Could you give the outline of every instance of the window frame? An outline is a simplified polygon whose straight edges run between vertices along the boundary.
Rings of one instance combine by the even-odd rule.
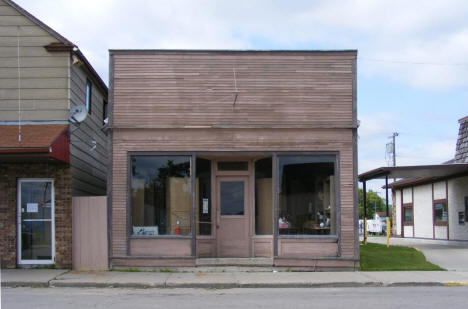
[[[32,182],[47,182],[51,183],[51,218],[46,220],[50,220],[51,224],[51,260],[45,260],[23,259],[22,254],[22,229],[21,222],[22,216],[18,215],[15,222],[16,226],[17,238],[15,242],[17,247],[16,254],[17,254],[16,259],[18,265],[29,265],[33,264],[42,265],[51,265],[55,264],[56,254],[56,237],[55,233],[56,225],[55,218],[56,220],[55,209],[56,211],[55,199],[55,178],[18,178],[16,186],[16,210],[18,214],[21,214],[21,204],[22,202],[21,187],[23,183]]]
[[[448,224],[449,219],[448,206],[447,199],[441,199],[437,200],[434,200],[433,203],[433,222],[434,226],[447,226]],[[443,221],[439,220],[436,219],[436,212],[435,205],[437,205],[438,204],[443,204],[444,206],[444,210],[446,211],[447,215],[447,220]]]
[[[341,203],[340,194],[341,190],[340,183],[340,155],[338,151],[319,151],[315,152],[274,152],[273,160],[274,172],[273,182],[274,182],[274,234],[276,239],[321,239],[333,241],[339,241],[341,238]],[[280,174],[279,163],[280,157],[298,157],[300,156],[309,157],[313,156],[319,158],[331,158],[331,161],[322,161],[325,162],[333,162],[334,166],[335,202],[335,214],[336,234],[322,235],[303,234],[279,235],[279,228],[278,220],[279,200]],[[320,161],[315,162],[320,164]]]
[[[244,152],[236,152],[236,155],[248,156],[267,155],[272,157],[273,199],[273,239],[274,255],[277,255],[278,239],[315,239],[327,242],[337,242],[340,249],[341,245],[341,187],[340,166],[341,160],[339,151],[246,151]],[[279,158],[284,156],[325,156],[332,157],[335,170],[335,204],[336,210],[336,234],[332,235],[279,235],[278,224],[279,171]],[[195,192],[196,172],[196,166],[195,164],[197,156],[233,155],[231,151],[127,151],[126,217],[127,245],[127,251],[129,250],[131,239],[192,239],[192,255],[195,254],[196,239],[209,238],[214,238],[213,232],[210,236],[196,234],[196,216],[192,215],[191,235],[164,235],[144,236],[132,235],[131,226],[131,169],[131,157],[140,155],[145,156],[191,156],[190,173],[191,179],[192,201],[192,213],[196,213],[196,196]],[[215,175],[221,174],[217,170],[214,170]],[[222,174],[229,175],[229,172],[223,172]],[[256,237],[255,232],[251,237]],[[215,169],[217,164],[213,164]]]
[[[127,191],[126,206],[127,218],[126,222],[127,226],[126,228],[127,234],[127,248],[131,248],[129,243],[131,239],[159,239],[163,238],[176,239],[192,239],[196,230],[194,232],[194,218],[193,213],[195,204],[195,195],[194,178],[196,170],[195,171],[194,162],[195,157],[193,153],[183,152],[142,152],[139,151],[135,152],[127,152]],[[189,157],[190,163],[190,168],[189,168],[191,184],[191,197],[190,234],[186,235],[176,235],[172,234],[160,235],[162,234],[154,235],[133,235],[132,215],[131,214],[132,208],[131,201],[132,197],[131,194],[132,170],[131,172],[132,161],[131,161],[134,156],[160,157],[169,156],[184,156]]]
[[[89,115],[91,115],[92,111],[92,84],[91,80],[87,78],[86,80],[85,87],[85,105],[87,109]],[[88,90],[88,86],[89,88],[89,93]]]
[[[402,204],[402,218],[403,226],[413,226],[414,224],[414,213],[413,203],[405,203],[407,204]],[[411,209],[413,212],[412,211],[412,216],[411,221],[407,221],[405,217],[405,210],[407,209]]]
[[[105,98],[103,101],[103,116],[102,114],[103,118],[103,125],[109,124],[109,120],[106,124],[106,119],[108,120],[109,117],[108,116],[108,102]]]

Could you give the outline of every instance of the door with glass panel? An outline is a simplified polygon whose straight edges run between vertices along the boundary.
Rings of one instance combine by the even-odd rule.
[[[50,264],[54,263],[54,191],[54,184],[53,180],[45,179],[22,179],[18,181],[18,195],[17,199],[18,203],[17,215],[18,237],[18,264]]]
[[[225,177],[217,177],[217,253],[218,257],[250,257],[249,242],[249,223],[248,190],[248,177]]]

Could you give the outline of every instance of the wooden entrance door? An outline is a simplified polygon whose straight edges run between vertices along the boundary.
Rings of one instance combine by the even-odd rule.
[[[217,178],[216,186],[217,190],[217,253],[218,257],[250,257],[249,242],[249,214],[250,216],[248,201],[249,194],[248,177],[221,176]]]

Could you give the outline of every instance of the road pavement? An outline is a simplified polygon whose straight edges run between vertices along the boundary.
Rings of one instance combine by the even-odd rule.
[[[204,309],[219,308],[316,308],[324,309],[329,308],[363,309],[370,308],[374,309],[399,308],[445,308],[449,305],[451,309],[466,308],[468,287],[390,287],[382,288],[363,287],[359,288],[322,288],[318,289],[306,288],[267,288],[255,289],[249,288],[241,289],[237,288],[231,289],[135,289],[113,288],[94,289],[82,288],[3,288],[2,293],[2,308],[45,308],[49,309],[58,308],[110,308],[114,309],[125,308],[200,308]]]

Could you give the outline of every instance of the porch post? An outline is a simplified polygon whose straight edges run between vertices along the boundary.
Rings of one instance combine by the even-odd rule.
[[[273,221],[274,219],[273,226],[274,230],[273,233],[273,257],[277,257],[278,255],[278,205],[277,201],[278,193],[278,160],[276,152],[275,154],[274,152],[272,160],[273,164],[273,177],[272,181],[273,187]]]
[[[385,182],[386,190],[385,188],[386,196],[386,200],[385,198],[386,206],[386,217],[389,217],[389,213],[388,200],[388,175],[386,175],[385,178]]]
[[[197,190],[196,181],[196,156],[194,153],[191,157],[192,162],[191,167],[190,173],[191,181],[192,194],[191,217],[191,224],[192,228],[191,229],[192,233],[191,250],[191,255],[196,258],[196,236],[197,232],[196,219],[196,213],[197,209],[196,208],[196,188]]]
[[[364,244],[367,244],[367,214],[366,209],[367,205],[366,200],[366,180],[363,180],[363,214],[364,218],[363,222],[364,226]]]

